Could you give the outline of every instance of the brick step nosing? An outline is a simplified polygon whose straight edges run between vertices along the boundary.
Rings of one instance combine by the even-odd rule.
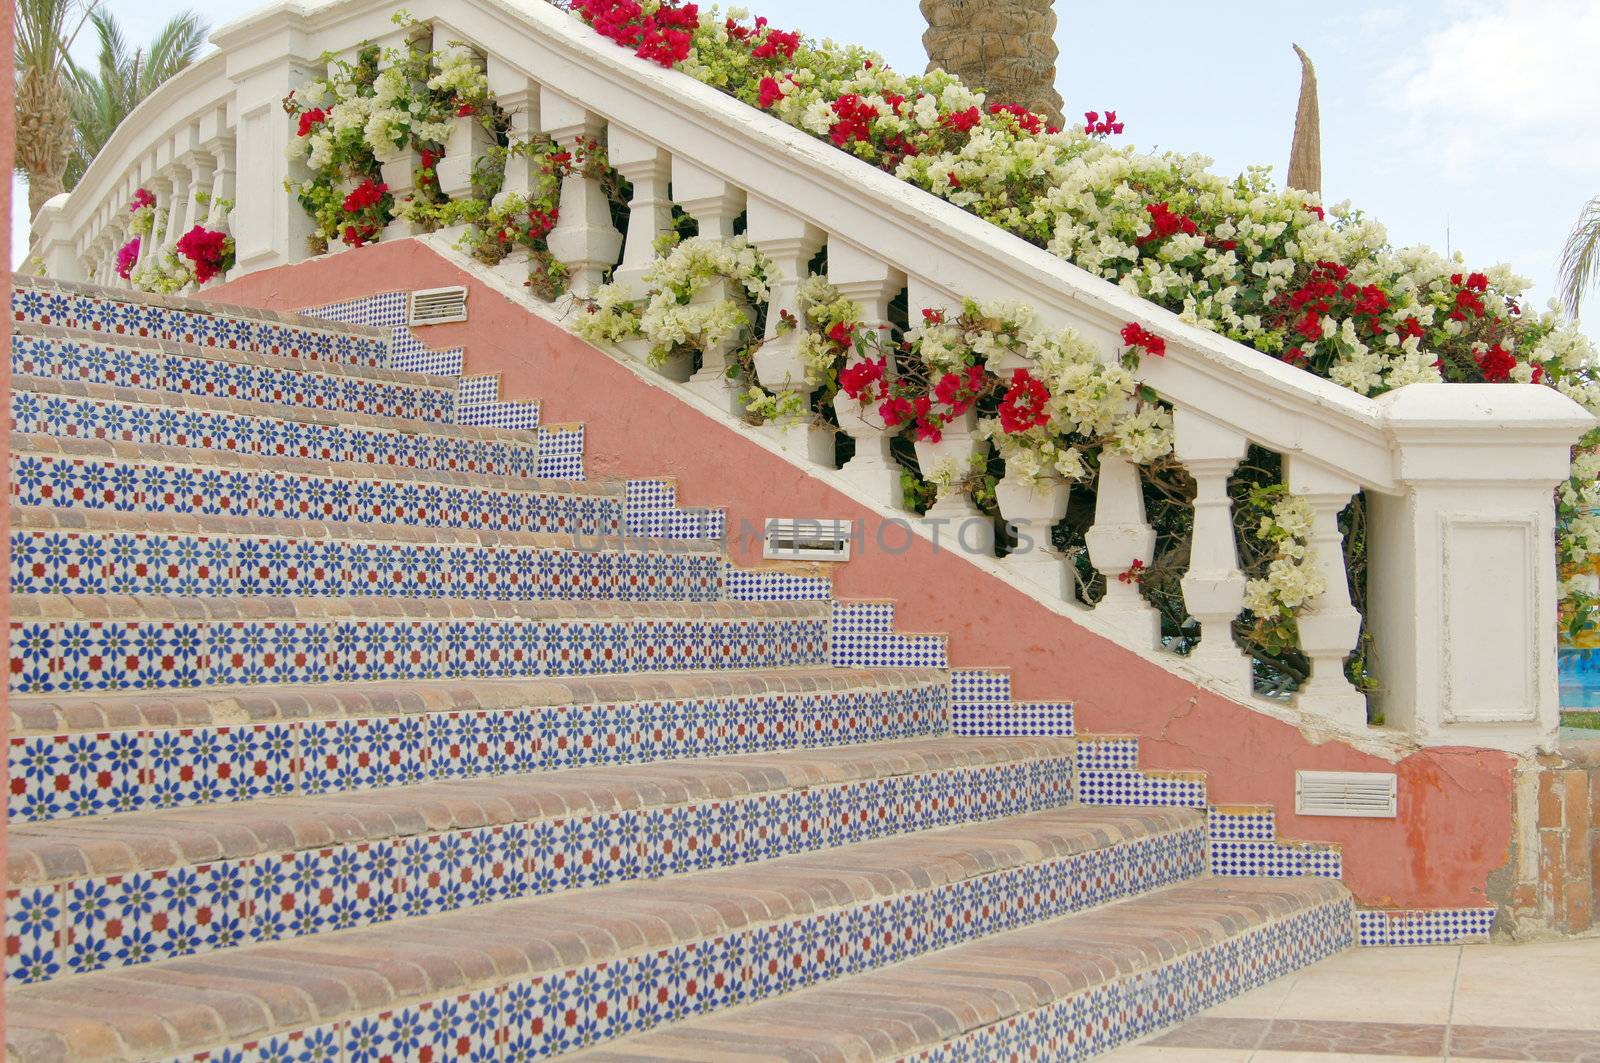
[[[7,884],[14,888],[315,850],[331,845],[379,842],[458,831],[718,803],[915,776],[1003,767],[1017,769],[1056,764],[1070,777],[1072,738],[957,739],[941,737],[870,743],[865,745],[561,770],[417,784],[397,789],[279,798],[13,825],[8,828]]]
[[[346,932],[335,938],[246,947],[232,954],[169,959],[139,969],[161,994],[207,983],[247,997],[266,988],[248,975],[264,965],[286,971],[310,964],[324,978],[360,979],[375,957],[431,953],[430,975],[422,985],[385,970],[384,1013],[419,1005],[438,995],[493,990],[531,978],[571,978],[577,972],[636,965],[670,951],[728,954],[750,942],[748,965],[715,992],[707,986],[708,1005],[720,1009],[738,1002],[734,978],[750,980],[766,966],[755,948],[775,949],[786,933],[833,943],[828,968],[814,972],[822,981],[848,977],[847,959],[839,952],[851,921],[864,922],[881,910],[926,917],[926,934],[902,936],[857,963],[876,966],[1067,912],[1083,913],[1137,892],[1199,875],[1196,821],[1167,810],[1106,814],[1073,809],[1034,814],[914,836],[861,843],[826,853],[785,857],[754,868],[727,869],[529,899]],[[113,990],[126,968],[12,990],[13,1025],[40,1035],[57,1024],[51,1005],[72,991]],[[286,1020],[300,1026],[361,1019],[377,1009],[331,993]],[[211,1042],[261,1037],[260,1010],[235,1006]],[[983,904],[997,892],[1014,886],[1021,875],[1051,888],[1008,911]],[[162,1046],[162,1052],[191,1052],[208,1042],[191,1022],[173,1024],[192,1032]],[[975,916],[941,928],[933,916],[937,907]],[[477,961],[488,931],[497,939],[494,968]],[[349,958],[338,976],[322,963],[327,948]],[[781,980],[763,987],[779,994],[792,988]],[[190,999],[190,1007],[208,1008],[210,999]],[[133,1049],[126,1027],[118,1040]],[[272,1033],[287,1025],[280,1015]]]

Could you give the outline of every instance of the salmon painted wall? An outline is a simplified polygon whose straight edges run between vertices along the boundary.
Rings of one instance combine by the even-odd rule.
[[[900,631],[949,632],[951,662],[959,666],[1010,666],[1018,699],[1073,699],[1080,732],[1139,734],[1144,768],[1207,770],[1214,804],[1275,804],[1281,837],[1343,844],[1346,881],[1364,905],[1375,907],[1463,906],[1490,903],[1488,878],[1510,860],[1514,758],[1491,750],[1437,749],[1412,755],[1398,765],[1400,814],[1395,821],[1295,817],[1294,772],[1298,769],[1396,771],[1395,766],[1336,742],[1311,744],[1292,727],[1196,687],[1062,617],[953,554],[915,537],[905,553],[865,550],[837,570],[836,591],[843,598],[893,598]],[[682,504],[726,506],[731,530],[769,516],[816,516],[866,521],[871,536],[882,523],[876,514],[626,370],[586,344],[524,310],[419,244],[409,241],[352,251],[327,259],[250,275],[206,293],[220,301],[287,310],[389,290],[467,284],[470,321],[420,331],[432,346],[465,345],[468,373],[500,372],[504,399],[542,399],[545,423],[585,422],[588,474],[676,477]],[[884,541],[895,551],[905,543],[906,532],[891,529]]]

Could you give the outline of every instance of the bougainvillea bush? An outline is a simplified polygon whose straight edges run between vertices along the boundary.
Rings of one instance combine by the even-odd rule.
[[[516,250],[527,251],[535,294],[551,298],[563,288],[564,270],[548,252],[546,238],[557,221],[561,177],[604,155],[593,145],[577,159],[542,135],[514,142],[508,137],[509,117],[490,92],[482,60],[461,43],[449,42],[437,50],[423,46],[420,35],[404,46],[361,45],[354,60],[324,55],[325,74],[285,97],[284,108],[294,119],[289,153],[304,161],[312,176],[289,187],[314,221],[311,251],[321,253],[336,241],[355,248],[380,239],[385,226],[400,218],[423,232],[463,224],[462,245],[480,260],[492,265]],[[452,198],[439,187],[438,167],[457,121],[479,122],[493,139],[488,152],[472,161],[470,193]],[[507,163],[513,158],[526,159],[531,176],[529,192],[501,195]],[[411,190],[398,199],[383,178],[384,165],[413,158]],[[416,30],[419,24],[403,13],[395,15],[395,24]]]
[[[1273,186],[1265,167],[1229,179],[1211,172],[1205,156],[1141,152],[1117,140],[1125,125],[1113,114],[1087,113],[1083,124],[1057,130],[1026,110],[992,101],[942,70],[904,76],[865,48],[817,41],[736,12],[726,16],[673,0],[573,0],[569,10],[602,35],[644,58],[681,71],[1157,304],[1200,326],[1367,396],[1415,382],[1523,382],[1547,384],[1600,413],[1600,389],[1590,368],[1593,346],[1557,312],[1527,305],[1526,282],[1504,266],[1474,268],[1425,248],[1396,248],[1380,224],[1346,205],[1324,207],[1313,194]],[[1557,498],[1562,572],[1572,573],[1600,549],[1598,432],[1574,451],[1573,476]],[[1240,506],[1241,520],[1266,524],[1262,567],[1304,568],[1280,549],[1282,528],[1296,519],[1292,505],[1279,498],[1262,509]],[[1590,623],[1595,604],[1572,579],[1563,581],[1564,621],[1575,630]],[[912,395],[906,423],[925,433],[927,424]],[[1359,541],[1359,514],[1346,516],[1350,538]],[[1269,477],[1271,459],[1251,463]]]

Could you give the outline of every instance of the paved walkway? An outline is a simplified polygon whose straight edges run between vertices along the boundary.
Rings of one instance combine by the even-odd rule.
[[[1112,1063],[1414,1063],[1420,1060],[1514,1060],[1547,1063],[1600,1063],[1600,939],[1533,944],[1354,949],[1214,1008],[1167,1032],[1103,1057]]]

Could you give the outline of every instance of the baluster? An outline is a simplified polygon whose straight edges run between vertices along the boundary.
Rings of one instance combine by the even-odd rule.
[[[1327,583],[1326,591],[1305,605],[1296,621],[1302,650],[1311,663],[1311,678],[1300,687],[1296,700],[1300,708],[1354,727],[1366,726],[1366,697],[1351,684],[1344,673],[1344,659],[1355,649],[1360,634],[1361,616],[1350,600],[1343,539],[1337,519],[1360,487],[1354,481],[1301,458],[1285,456],[1286,478],[1290,492],[1306,500],[1314,515],[1308,540],[1317,571]]]
[[[1147,523],[1139,469],[1124,456],[1105,450],[1101,455],[1094,524],[1085,537],[1090,560],[1106,580],[1105,594],[1095,608],[1096,614],[1138,645],[1153,647],[1159,645],[1160,627],[1158,614],[1140,592],[1136,577],[1121,578],[1132,570],[1136,561],[1147,567],[1153,558],[1156,531]]]
[[[735,220],[744,207],[746,198],[743,191],[720,177],[680,157],[674,157],[671,164],[672,196],[687,214],[695,219],[700,236],[725,240],[733,238]],[[740,393],[728,378],[728,355],[738,344],[740,337],[736,335],[701,351],[701,366],[688,381],[688,387],[721,408],[737,414],[742,408]],[[708,304],[730,299],[740,306],[751,321],[755,316],[742,288],[730,281],[717,280],[691,299],[694,304]]]
[[[204,226],[209,212],[209,199],[214,195],[215,173],[215,159],[208,152],[197,151],[190,162],[190,190],[187,209],[185,231],[196,226]]]
[[[487,73],[491,93],[507,114],[508,124],[508,143],[513,146],[529,144],[539,128],[538,111],[539,87],[517,68],[491,55],[487,61]],[[530,161],[527,155],[513,153],[508,155],[501,189],[494,199],[495,206],[502,206],[508,198],[529,196],[532,188]]]
[[[146,185],[156,199],[148,252],[153,255],[165,244],[170,227],[172,202],[171,195],[172,186],[170,180],[163,175],[158,174]],[[141,256],[142,260],[149,256]]]
[[[767,390],[780,395],[795,395],[803,411],[795,423],[762,426],[786,450],[830,469],[834,465],[835,437],[832,430],[814,423],[809,399],[817,386],[806,381],[806,369],[799,352],[802,332],[799,326],[779,335],[779,325],[784,311],[799,321],[800,312],[798,289],[807,274],[807,268],[826,236],[802,218],[766,200],[750,196],[747,208],[747,236],[773,263],[764,339],[754,358],[758,382]]]
[[[602,283],[606,271],[616,264],[623,238],[612,222],[608,201],[599,179],[574,172],[562,181],[559,220],[547,239],[551,253],[569,269],[571,291],[581,295]],[[582,104],[541,85],[539,97],[539,117],[542,129],[566,150],[579,154],[582,140],[599,141],[605,130],[603,119],[588,112]]]
[[[457,117],[452,120],[450,133],[444,146],[445,155],[436,165],[436,173],[440,189],[445,195],[455,198],[471,195],[472,189],[471,180],[475,164],[494,146],[494,137],[485,126],[485,115],[476,113]],[[449,50],[455,54],[466,53],[481,70],[485,65],[484,59],[460,45],[450,45]]]
[[[671,174],[671,158],[665,150],[625,128],[612,124],[608,137],[608,158],[612,165],[632,186],[629,221],[620,263],[613,275],[613,283],[628,287],[633,298],[641,298],[646,292],[643,276],[655,259],[654,244],[658,236],[672,226],[671,200],[668,195],[668,184]]]
[[[221,140],[211,150],[215,165],[206,219],[207,227],[214,230],[231,231],[229,222],[230,206],[235,193],[235,152],[232,140]]]
[[[1251,661],[1233,639],[1232,624],[1242,609],[1246,579],[1239,565],[1228,480],[1248,449],[1246,437],[1185,407],[1174,411],[1176,456],[1184,463],[1196,485],[1190,564],[1181,582],[1187,613],[1201,625],[1200,642],[1190,651],[1189,660],[1236,697],[1246,699],[1254,693]]]
[[[174,244],[187,230],[186,221],[189,204],[189,169],[185,160],[176,160],[172,167],[170,203],[163,243]]]
[[[922,518],[936,542],[949,548],[991,556],[995,550],[993,521],[981,512],[965,490],[944,490]],[[980,455],[987,455],[989,443],[977,436],[976,410],[971,410],[943,427],[939,442],[917,440],[914,445],[923,479],[928,480],[942,470],[949,472],[958,483],[970,476]],[[909,325],[914,328],[922,323],[924,310],[942,311],[950,322],[962,313],[964,300],[912,274],[907,284]]]
[[[841,390],[834,398],[834,408],[842,430],[855,440],[855,455],[839,470],[873,501],[899,509],[903,506],[899,467],[891,455],[892,432],[884,426],[875,401],[864,406]],[[894,376],[894,353],[886,329],[889,304],[906,283],[903,275],[886,263],[840,239],[830,236],[828,243],[829,280],[844,295],[860,305],[863,331],[874,332],[884,339],[879,356],[886,360],[886,377]],[[856,364],[862,357],[852,353],[846,364]]]

